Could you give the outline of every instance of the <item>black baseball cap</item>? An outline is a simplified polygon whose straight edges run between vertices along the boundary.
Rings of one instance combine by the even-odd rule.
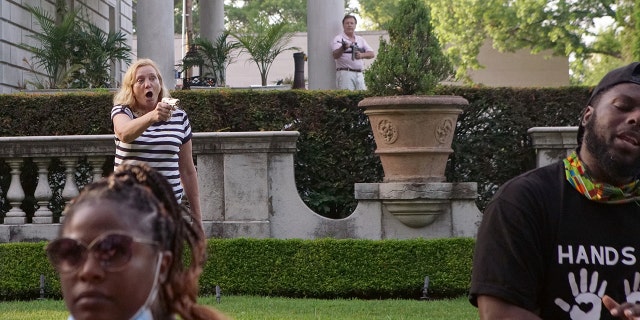
[[[640,62],[634,62],[626,66],[615,69],[607,73],[593,90],[587,103],[587,106],[591,105],[593,99],[600,94],[606,91],[617,84],[626,83],[632,83],[640,85]],[[582,125],[582,115],[580,118],[580,123],[578,129],[577,140],[579,146],[581,144],[584,133],[584,128]]]

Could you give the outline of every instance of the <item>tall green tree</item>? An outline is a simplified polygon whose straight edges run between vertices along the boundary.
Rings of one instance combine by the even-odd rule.
[[[225,12],[230,30],[243,30],[253,22],[266,18],[270,22],[287,21],[289,31],[306,31],[307,4],[306,0],[230,0],[225,2]]]
[[[243,30],[251,23],[261,18],[266,17],[270,22],[274,23],[278,21],[287,21],[289,25],[290,31],[299,32],[304,32],[308,29],[306,24],[307,16],[307,0],[227,0],[224,5],[225,11],[225,25],[228,30]],[[180,34],[182,26],[182,0],[174,0],[174,13],[175,17],[174,22],[174,29],[176,34]],[[194,24],[194,34],[199,34],[199,0],[193,0],[192,17]],[[344,0],[346,12],[351,13],[358,12],[358,7],[350,7],[350,0]],[[134,0],[134,4],[138,1]]]
[[[620,65],[632,60],[640,59],[636,54],[639,34],[637,30],[637,0],[456,0],[423,0],[432,8],[433,22],[437,35],[446,48],[448,54],[457,66],[457,76],[464,77],[469,69],[481,68],[477,59],[480,46],[489,38],[496,49],[506,52],[510,52],[520,49],[529,49],[535,54],[549,49],[555,55],[570,57],[574,60],[571,66],[576,83],[590,79],[586,73],[602,61]],[[372,20],[379,27],[383,28],[386,21],[397,13],[397,4],[399,0],[389,0],[382,2],[375,0],[359,0],[362,16]]]

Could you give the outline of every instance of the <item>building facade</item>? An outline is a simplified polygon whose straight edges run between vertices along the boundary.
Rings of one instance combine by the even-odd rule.
[[[151,57],[161,66],[163,75],[169,79],[174,75],[183,53],[181,35],[171,36],[173,27],[172,0],[146,0],[138,2],[138,27],[133,25],[133,0],[64,0],[68,8],[81,10],[81,16],[106,31],[119,31],[126,35],[128,44],[132,50],[132,61],[139,57]],[[43,77],[42,71],[32,63],[30,52],[21,48],[20,44],[39,45],[30,36],[39,31],[38,24],[28,11],[27,6],[40,7],[55,16],[55,0],[2,0],[0,7],[0,93],[10,93],[32,88],[36,77]],[[489,86],[547,87],[569,85],[569,64],[567,57],[553,57],[547,51],[534,55],[523,49],[514,53],[501,53],[492,48],[488,40],[481,50],[478,58],[484,69],[471,71],[470,76],[474,83]],[[330,41],[333,37],[333,31],[325,34],[296,33],[289,46],[297,47],[309,57],[305,65],[305,78],[309,79],[311,89],[335,89],[335,66],[331,56]],[[233,87],[249,87],[261,84],[258,69],[247,54],[240,54],[227,69],[227,85]],[[276,58],[268,75],[268,84],[275,84],[282,80],[286,83],[293,80],[294,68],[293,51],[286,51]],[[377,52],[380,38],[388,37],[385,31],[358,31]],[[210,0],[207,6],[202,6],[201,10],[208,10],[211,16],[216,17],[222,14],[222,0]],[[118,83],[128,66],[120,60],[111,67],[110,76]],[[330,6],[324,0],[307,0],[309,8]],[[217,27],[207,32],[212,39],[221,27],[219,21],[203,21]],[[342,17],[335,17],[334,10],[323,13],[337,22],[334,29],[341,30],[340,22]],[[324,12],[316,10],[316,14],[309,18],[310,25],[317,20],[315,16]],[[331,7],[342,6],[341,0],[331,0]],[[173,83],[167,81],[167,87],[180,86],[180,79]],[[369,67],[376,59],[365,60],[365,66]],[[326,29],[326,19],[319,19],[325,27],[309,29]]]
[[[0,93],[8,93],[26,89],[33,88],[32,83],[36,82],[38,77],[42,78],[44,75],[39,67],[33,64],[31,53],[21,47],[22,43],[33,46],[40,46],[31,36],[41,30],[37,22],[31,15],[27,9],[28,6],[40,8],[49,13],[50,17],[56,17],[55,0],[2,0],[0,6]],[[113,31],[119,31],[126,35],[128,45],[132,47],[132,37],[134,28],[132,19],[133,15],[132,0],[64,0],[68,9],[75,10],[80,10],[80,16],[106,32]],[[115,63],[110,71],[110,76],[117,80],[122,78],[122,73],[126,71],[127,65],[120,61]]]

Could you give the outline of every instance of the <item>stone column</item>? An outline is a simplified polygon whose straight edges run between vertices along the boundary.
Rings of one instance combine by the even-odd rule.
[[[308,81],[309,89],[336,89],[335,72],[335,63],[331,51],[331,42],[334,37],[342,32],[342,19],[345,15],[344,0],[307,0],[308,60]]]
[[[174,89],[176,84],[175,78],[174,67],[175,61],[173,44],[174,42],[174,17],[173,12],[174,8],[172,0],[140,0],[137,4],[137,54],[138,58],[149,58],[155,61],[159,67],[166,87],[169,89]]]
[[[208,0],[208,1],[199,1],[200,9],[199,7],[201,17],[208,17],[205,19],[200,19],[200,33],[202,38],[205,38],[212,42],[224,31],[224,0]]]
[[[213,43],[224,30],[224,0],[208,0],[208,1],[199,1],[200,9],[200,17],[207,17],[206,19],[202,18],[200,20],[200,37],[207,39]],[[214,74],[213,70],[201,70],[201,72],[208,73]],[[220,84],[219,80],[216,84]]]

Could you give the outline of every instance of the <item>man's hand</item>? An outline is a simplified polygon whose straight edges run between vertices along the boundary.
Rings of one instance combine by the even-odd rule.
[[[609,296],[603,295],[602,302],[609,311],[612,316],[617,317],[621,319],[632,320],[636,320],[640,319],[640,305],[633,304],[626,302],[622,304],[619,304]]]
[[[640,319],[640,273],[636,272],[634,278],[633,287],[629,280],[625,279],[624,283],[626,298],[626,302],[622,304],[618,304],[617,302],[607,295],[603,296],[602,301],[605,306],[613,316],[629,320]]]

